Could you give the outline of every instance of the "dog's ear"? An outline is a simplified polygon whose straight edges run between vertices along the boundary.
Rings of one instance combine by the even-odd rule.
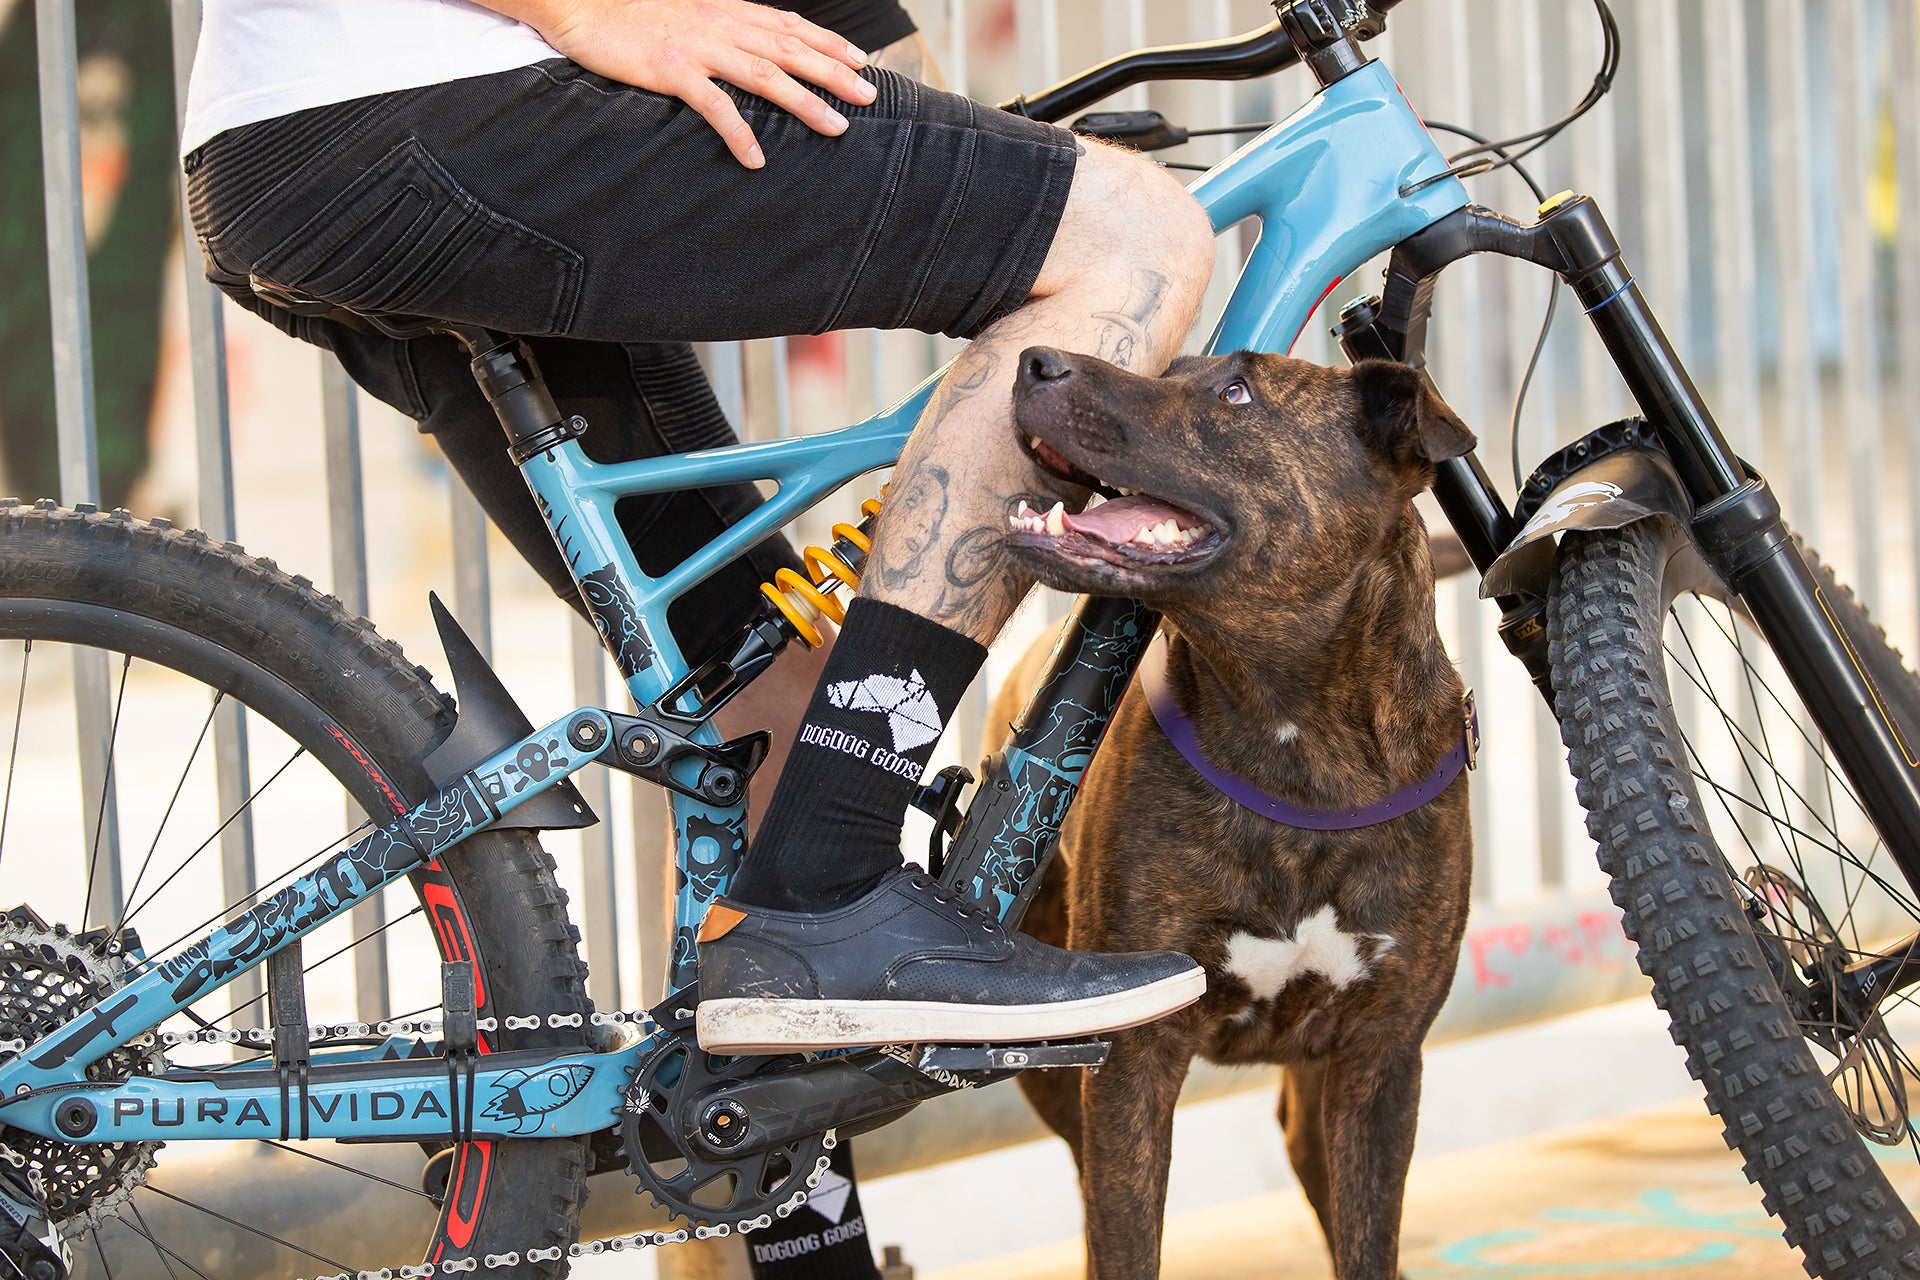
[[[1436,463],[1464,455],[1476,447],[1476,437],[1441,398],[1423,371],[1390,360],[1363,360],[1353,366],[1350,373],[1360,396],[1360,429],[1367,442],[1393,461]]]

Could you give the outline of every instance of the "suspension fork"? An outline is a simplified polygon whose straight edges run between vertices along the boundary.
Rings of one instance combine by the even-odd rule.
[[[1920,747],[1897,727],[1859,652],[1860,641],[1846,634],[1792,537],[1766,480],[1737,459],[1653,315],[1597,206],[1587,197],[1564,195],[1542,205],[1540,221],[1526,226],[1479,207],[1464,208],[1398,246],[1390,262],[1380,324],[1394,355],[1419,365],[1433,279],[1447,264],[1473,253],[1498,253],[1554,270],[1569,285],[1674,464],[1694,510],[1682,513],[1704,558],[1743,601],[1826,740],[1909,885],[1920,889]],[[1904,943],[1886,976],[1911,981],[1920,975]],[[1465,485],[1474,504],[1505,512],[1496,494],[1481,495],[1468,475]],[[1501,531],[1482,522],[1482,541],[1497,541]]]

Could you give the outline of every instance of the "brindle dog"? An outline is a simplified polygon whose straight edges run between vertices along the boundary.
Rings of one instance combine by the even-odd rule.
[[[1141,598],[1165,615],[1168,680],[1208,762],[1297,807],[1356,810],[1426,778],[1463,736],[1463,687],[1436,634],[1429,540],[1411,500],[1433,481],[1435,464],[1472,449],[1474,437],[1416,370],[1370,361],[1345,372],[1268,354],[1182,360],[1163,378],[1141,378],[1094,359],[1039,349],[1025,353],[1015,401],[1021,439],[1046,471],[1114,496],[1083,513],[1014,511],[1008,545],[1041,582],[1068,591]],[[1091,1276],[1111,1280],[1157,1275],[1174,1106],[1191,1059],[1284,1065],[1279,1114],[1292,1164],[1321,1223],[1340,1280],[1395,1276],[1403,1190],[1414,1140],[1424,1035],[1448,992],[1469,907],[1471,840],[1465,772],[1422,808],[1374,826],[1325,832],[1285,826],[1229,800],[1175,751],[1137,688],[1123,701],[1069,821],[1060,858],[1026,924],[1046,940],[1091,950],[1178,949],[1205,964],[1210,989],[1200,1002],[1155,1024],[1116,1034],[1100,1073],[1026,1072],[1020,1082],[1044,1120],[1070,1144],[1081,1172]]]

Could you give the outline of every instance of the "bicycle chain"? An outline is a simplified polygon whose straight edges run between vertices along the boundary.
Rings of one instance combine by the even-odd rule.
[[[829,1155],[821,1155],[806,1180],[806,1191],[798,1190],[771,1213],[735,1222],[664,1231],[645,1231],[562,1246],[519,1249],[439,1263],[428,1263],[314,1275],[299,1280],[422,1280],[518,1266],[523,1262],[549,1262],[701,1240],[748,1234],[783,1219],[803,1205],[829,1169]],[[634,1025],[654,1029],[657,1025],[646,1010],[477,1018],[477,1029],[484,1031],[595,1026]],[[372,1034],[427,1034],[442,1029],[443,1019],[422,1017],[368,1023],[316,1024],[310,1028],[312,1045],[361,1040]],[[273,1027],[150,1032],[127,1042],[132,1047],[156,1042],[167,1047],[193,1043],[271,1045]],[[24,1039],[0,1039],[0,1054],[24,1052]],[[827,1154],[838,1146],[835,1130],[821,1134]]]

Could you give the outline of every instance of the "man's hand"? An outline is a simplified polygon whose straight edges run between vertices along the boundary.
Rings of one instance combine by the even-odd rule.
[[[844,39],[791,13],[746,0],[479,0],[486,7],[533,26],[550,45],[586,69],[624,83],[683,100],[711,124],[740,163],[755,170],[765,164],[764,153],[730,96],[713,81],[721,80],[780,105],[822,135],[838,136],[849,126],[845,118],[799,82],[812,83],[849,102],[864,105],[873,101],[877,90],[855,73],[869,61],[864,53]]]

